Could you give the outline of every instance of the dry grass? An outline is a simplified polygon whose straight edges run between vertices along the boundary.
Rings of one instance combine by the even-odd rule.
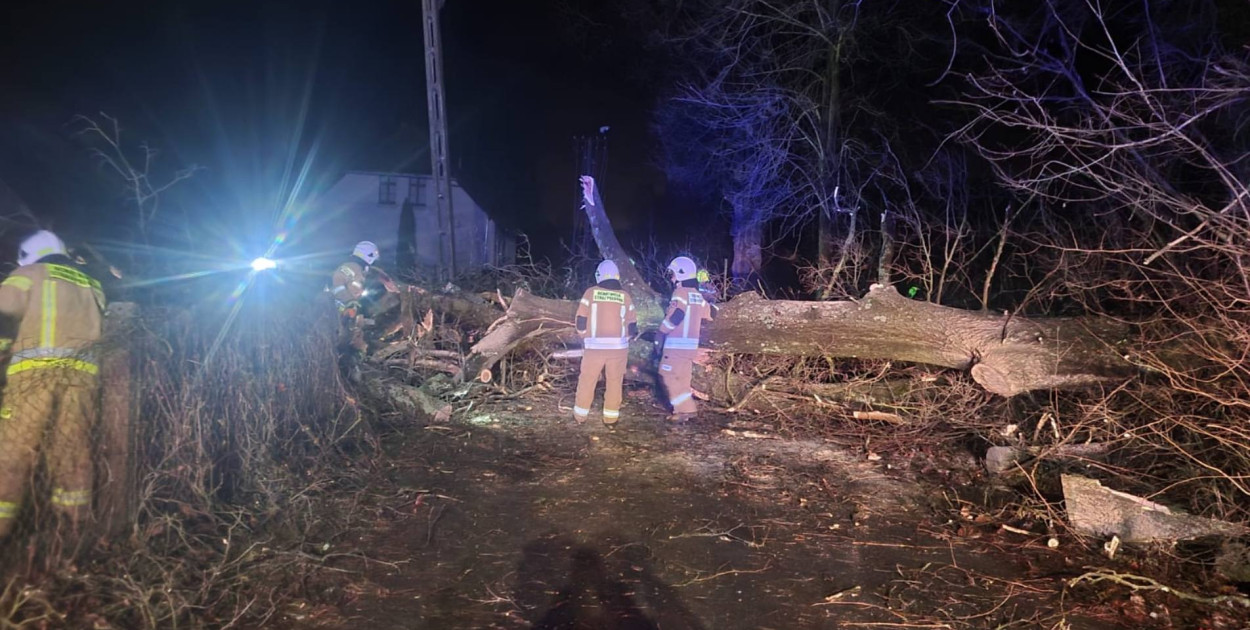
[[[119,535],[104,535],[96,528],[79,544],[53,526],[37,500],[22,529],[5,547],[6,587],[0,594],[0,628],[45,627],[149,628],[254,626],[278,615],[284,600],[312,590],[340,524],[317,509],[317,498],[329,488],[350,481],[335,464],[366,442],[361,413],[340,383],[334,348],[335,320],[331,310],[270,308],[258,304],[243,307],[230,330],[221,334],[221,319],[202,312],[151,310],[144,314],[141,331],[131,342],[138,412],[134,436],[138,512],[132,527]]]

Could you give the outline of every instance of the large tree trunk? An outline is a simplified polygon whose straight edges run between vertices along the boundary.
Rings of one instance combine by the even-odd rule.
[[[618,241],[607,217],[597,185],[595,186],[595,204],[586,204],[584,208],[596,243],[603,258],[613,260],[620,270],[622,284],[632,297],[637,310],[657,319],[662,316],[661,299],[636,269],[631,258]]]
[[[1082,386],[1123,378],[1135,372],[1114,347],[1127,328],[1101,319],[1026,319],[945,307],[902,297],[893,288],[876,285],[862,300],[817,302],[767,300],[747,293],[721,306],[717,319],[704,328],[703,345],[716,352],[895,360],[971,371],[974,380],[993,393],[1010,396],[1033,390]],[[538,298],[521,292],[513,301],[503,324],[472,348],[473,356],[491,365],[521,339],[543,334],[561,334],[566,342],[576,343],[570,323],[576,302]],[[640,319],[641,328],[655,328],[659,318]]]
[[[1128,327],[1103,320],[1061,318],[1031,319],[957,309],[904,298],[890,286],[875,285],[863,299],[848,301],[772,301],[747,293],[721,306],[717,318],[703,329],[702,345],[715,352],[884,359],[969,370],[974,380],[993,393],[1010,396],[1033,390],[1081,386],[1124,378],[1136,372],[1118,351]],[[526,340],[549,335],[561,335],[566,343],[577,343],[572,327],[576,302],[535,297],[522,291],[516,294],[506,313],[471,350],[464,374],[490,380],[490,368],[503,356]],[[596,193],[596,203],[585,208],[602,255],[617,261],[624,285],[636,299],[640,330],[656,329],[663,315],[659,297],[644,281],[615,237]]]

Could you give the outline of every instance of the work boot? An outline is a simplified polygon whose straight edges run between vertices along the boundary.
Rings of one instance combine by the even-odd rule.
[[[668,420],[675,423],[680,423],[688,421],[694,419],[697,415],[694,413],[673,413],[667,417]]]

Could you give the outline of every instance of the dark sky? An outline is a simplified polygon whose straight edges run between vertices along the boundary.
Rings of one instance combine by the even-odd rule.
[[[419,1],[167,1],[147,2],[8,2],[0,12],[0,89],[0,176],[24,197],[44,222],[86,231],[101,217],[124,207],[116,181],[88,158],[83,139],[75,135],[74,115],[105,112],[119,119],[129,142],[147,141],[163,151],[156,173],[196,163],[205,169],[169,199],[171,204],[197,216],[231,220],[251,212],[247,229],[260,229],[291,189],[302,165],[310,165],[302,192],[329,185],[345,169],[428,171],[426,106]],[[571,137],[611,125],[611,166],[605,188],[607,204],[622,230],[642,227],[659,202],[664,181],[649,164],[654,157],[647,125],[654,89],[631,58],[601,44],[602,33],[587,32],[582,18],[558,0],[448,0],[443,16],[453,170],[478,201],[502,223],[530,232],[549,253],[570,228],[576,192]]]

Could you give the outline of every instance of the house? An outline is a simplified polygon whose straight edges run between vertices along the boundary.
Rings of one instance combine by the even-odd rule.
[[[350,252],[356,242],[369,239],[378,245],[382,254],[379,264],[386,268],[402,270],[402,255],[399,250],[399,235],[402,212],[406,204],[411,204],[415,226],[414,257],[417,268],[443,276],[450,264],[451,244],[448,216],[438,216],[433,176],[390,172],[355,171],[347,173],[311,203],[312,234],[304,234],[303,241],[315,243],[317,252]],[[462,273],[490,266],[511,264],[515,258],[515,240],[513,236],[498,229],[490,217],[456,181],[452,180],[452,211],[454,215],[456,271]]]

